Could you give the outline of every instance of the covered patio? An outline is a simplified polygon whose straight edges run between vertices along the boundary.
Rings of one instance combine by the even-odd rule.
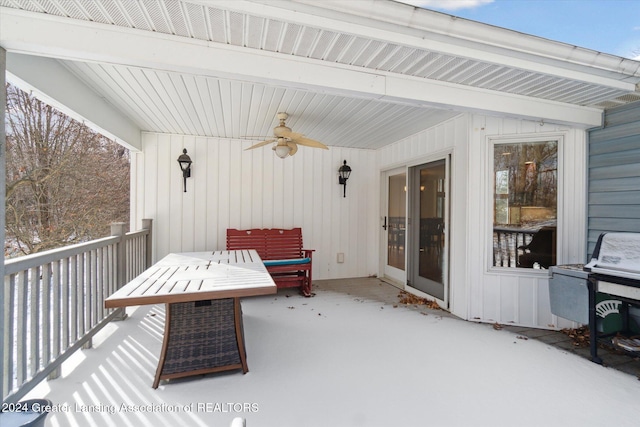
[[[45,4],[0,0],[0,46],[6,53],[6,79],[131,149],[131,230],[139,229],[143,219],[154,220],[152,259],[157,260],[169,253],[224,249],[226,228],[303,228],[305,246],[315,249],[313,278],[326,279],[379,276],[420,295],[436,298],[443,307],[461,318],[555,329],[575,325],[551,314],[549,307],[547,271],[499,267],[495,245],[492,154],[494,144],[551,141],[558,146],[556,228],[554,263],[565,264],[586,262],[586,170],[587,130],[603,125],[603,110],[639,100],[640,65],[635,61],[479,23],[391,1],[218,1],[190,0],[134,2],[49,1]],[[442,162],[446,200],[437,213],[443,247],[437,293],[417,287],[419,254],[424,252],[411,217],[421,193],[413,178],[419,166]],[[329,151],[301,146],[296,154],[280,160],[268,146],[246,151],[257,142],[272,137],[279,112],[287,113],[287,125],[295,132],[328,145]],[[410,196],[396,208],[410,212],[394,219],[388,188],[391,176],[406,178],[400,185]],[[398,220],[407,244],[398,260],[408,268],[390,267],[395,228],[386,225]],[[184,192],[182,174],[176,160],[185,148],[194,163]],[[345,198],[336,173],[345,160],[353,170]],[[516,260],[514,244],[502,258]]]
[[[605,126],[605,110],[639,101],[640,62],[478,23],[392,1],[237,0],[43,1],[0,0],[0,73],[10,81],[131,150],[131,230],[146,230],[148,245],[138,252],[141,270],[170,253],[225,249],[226,229],[302,227],[305,247],[312,250],[316,297],[307,300],[286,293],[244,300],[249,374],[230,373],[174,382],[155,391],[150,387],[160,348],[164,315],[162,308],[136,308],[127,321],[109,324],[93,341],[94,349],[76,354],[76,367],[57,380],[42,383],[31,395],[88,408],[51,414],[48,425],[165,425],[228,425],[235,413],[166,410],[104,413],[115,405],[237,403],[250,404],[241,414],[252,425],[414,425],[418,419],[445,425],[500,425],[607,424],[614,416],[620,425],[638,419],[636,379],[491,325],[557,330],[578,324],[550,313],[547,270],[496,264],[494,146],[550,143],[558,150],[548,174],[555,183],[553,259],[556,264],[584,263],[587,256],[587,170],[588,130]],[[287,113],[287,127],[328,146],[328,151],[301,146],[295,155],[279,159],[269,145],[248,151],[253,144],[272,137],[279,113]],[[438,260],[438,293],[415,287],[424,248],[418,236],[422,220],[437,219],[438,235],[429,255]],[[421,215],[420,167],[433,164],[444,174],[433,194],[441,202],[428,218]],[[55,351],[33,339],[31,358],[23,351],[18,384],[29,369],[45,377],[38,360],[56,359]],[[445,311],[426,312],[394,306],[399,289],[436,301]],[[394,176],[399,192],[410,196],[397,204],[403,214],[391,214],[389,185]],[[186,183],[176,160],[185,149],[194,163]],[[352,169],[346,194],[338,179],[338,169],[346,160]],[[15,390],[7,374],[2,381],[3,398]],[[19,285],[5,292],[28,305]],[[106,282],[120,287],[123,275],[110,272]],[[73,283],[80,296],[87,283]],[[396,265],[390,268],[392,239]],[[515,258],[516,244],[504,258]],[[86,342],[67,342],[74,350]],[[13,316],[6,304],[2,316]],[[29,329],[37,330],[37,316]]]
[[[490,325],[465,322],[443,311],[399,303],[397,288],[373,278],[317,281],[315,298],[302,298],[290,290],[280,291],[277,295],[243,299],[249,373],[238,371],[163,382],[157,390],[151,388],[162,338],[164,309],[161,305],[128,309],[130,317],[123,322],[113,322],[94,339],[94,349],[80,351],[63,369],[62,377],[42,384],[29,395],[48,398],[62,411],[48,415],[47,427],[100,426],[153,426],[166,425],[227,427],[235,417],[244,417],[248,426],[414,426],[423,425],[448,426],[600,426],[612,423],[621,426],[634,426],[640,414],[636,400],[640,388],[638,362],[633,366],[636,376],[594,364],[569,350],[531,338],[511,328],[497,329]],[[615,355],[607,355],[609,363],[615,363]],[[543,331],[529,330],[533,337]]]

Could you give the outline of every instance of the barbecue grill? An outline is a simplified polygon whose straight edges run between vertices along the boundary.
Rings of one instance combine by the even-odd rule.
[[[638,340],[638,347],[633,346],[636,341],[620,335],[630,335],[632,330],[629,317],[629,306],[640,305],[640,233],[604,233],[599,236],[591,261],[583,267],[588,274],[587,281],[591,360],[597,363],[603,363],[597,354],[599,339],[626,351],[630,351],[637,355],[640,354],[640,340]],[[598,334],[596,326],[596,295],[599,292],[615,296],[622,302],[618,308],[623,320],[622,330],[615,334]]]

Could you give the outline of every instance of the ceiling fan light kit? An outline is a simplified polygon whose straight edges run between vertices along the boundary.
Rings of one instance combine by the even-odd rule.
[[[288,156],[290,155],[291,149],[288,145],[282,145],[278,144],[272,147],[272,148],[275,153],[278,157],[283,159]]]
[[[303,134],[294,132],[284,124],[289,115],[284,112],[280,112],[276,115],[279,121],[279,125],[273,129],[274,138],[262,141],[246,149],[246,150],[250,150],[276,142],[276,144],[272,146],[272,148],[277,156],[284,159],[288,156],[293,156],[298,150],[298,145],[301,145],[316,148],[328,149],[328,147],[320,142],[305,137]]]

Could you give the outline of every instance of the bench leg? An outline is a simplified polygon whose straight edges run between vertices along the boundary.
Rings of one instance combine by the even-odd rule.
[[[301,291],[304,297],[309,297],[313,296],[312,291],[312,275],[311,270],[308,270],[308,274],[305,277],[302,283],[301,287]]]

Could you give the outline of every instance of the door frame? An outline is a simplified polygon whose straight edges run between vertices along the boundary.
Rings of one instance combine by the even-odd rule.
[[[407,254],[406,277],[405,288],[418,295],[431,299],[435,299],[441,307],[448,309],[450,302],[450,252],[451,220],[452,186],[451,168],[452,162],[452,151],[437,153],[408,167],[407,180],[411,186],[408,190],[407,204],[408,220]],[[444,221],[444,245],[442,249],[443,263],[442,279],[444,288],[443,300],[409,285],[410,279],[418,275],[418,268],[415,251],[419,244],[415,229],[420,226],[420,220],[414,217],[419,210],[419,191],[416,191],[415,183],[419,181],[418,168],[440,161],[444,161],[445,171],[445,188]],[[417,199],[414,195],[418,195]]]
[[[456,160],[454,155],[455,149],[450,147],[401,162],[396,163],[380,170],[380,209],[379,226],[381,230],[379,244],[379,268],[378,277],[383,280],[412,294],[429,299],[434,299],[434,297],[407,285],[407,268],[405,268],[404,277],[401,282],[385,276],[385,271],[387,243],[387,235],[382,228],[383,223],[388,207],[388,175],[405,172],[409,181],[409,169],[413,167],[447,158],[447,165],[449,196],[447,206],[449,210],[448,217],[448,231],[446,237],[448,245],[448,257],[450,256],[453,244],[452,237],[455,233],[451,224],[451,208],[454,204],[454,190],[456,179],[453,175],[454,164]],[[435,299],[440,306],[448,310],[451,304],[451,259],[448,258],[447,275],[448,286],[445,293],[446,301]],[[405,254],[409,253],[411,244],[407,238]],[[409,206],[407,206],[407,213],[410,213]],[[412,184],[407,181],[407,186]]]
[[[379,278],[380,278],[401,289],[405,289],[407,280],[407,239],[405,236],[405,269],[401,270],[387,265],[388,251],[388,226],[385,231],[385,218],[388,217],[389,201],[389,177],[394,175],[405,174],[405,185],[409,186],[406,179],[408,175],[408,166],[401,166],[383,170],[381,172],[381,199],[380,220],[379,227],[381,228],[379,245],[380,249],[380,259]],[[408,207],[407,204],[408,200],[405,197],[405,213]]]

